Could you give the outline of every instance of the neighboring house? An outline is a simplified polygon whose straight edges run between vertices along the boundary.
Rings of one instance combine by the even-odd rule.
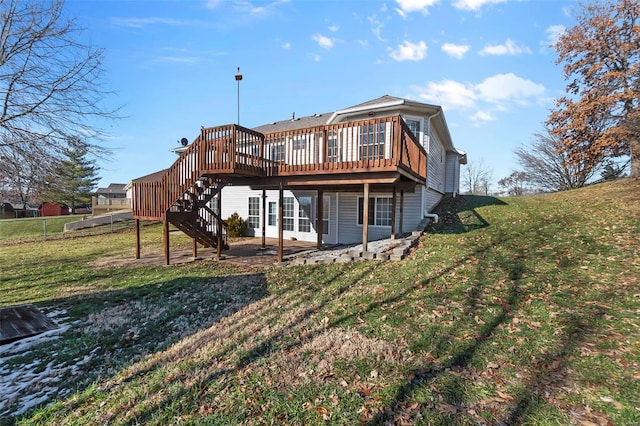
[[[466,164],[466,154],[454,147],[441,107],[389,96],[379,98],[338,111],[272,123],[251,129],[233,125],[202,129],[200,134],[190,146],[174,149],[181,156],[169,169],[132,181],[134,218],[163,220],[171,223],[204,244],[221,246],[223,234],[219,219],[228,217],[235,211],[248,222],[252,234],[283,239],[294,239],[329,244],[362,242],[366,252],[366,242],[413,230],[446,193],[458,195],[461,164]],[[204,235],[207,231],[211,234],[209,240]]]
[[[43,202],[38,208],[38,216],[43,217],[50,216],[54,216],[69,215],[69,208],[65,205],[60,205],[56,203],[47,202]]]
[[[0,219],[7,219],[16,218],[16,212],[14,208],[11,203],[7,202],[0,202]]]
[[[128,184],[111,183],[107,188],[98,188],[95,195],[92,198],[92,202],[91,209],[94,215],[98,215],[114,211],[131,209],[131,198],[127,196],[127,188]]]

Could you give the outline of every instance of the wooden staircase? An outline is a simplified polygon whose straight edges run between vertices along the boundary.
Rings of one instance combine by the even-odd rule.
[[[209,177],[201,177],[178,199],[170,206],[166,213],[166,220],[170,223],[205,247],[218,247],[219,243],[224,250],[229,249],[227,238],[227,226],[223,219],[209,206],[209,202],[221,191],[225,184],[222,180]]]

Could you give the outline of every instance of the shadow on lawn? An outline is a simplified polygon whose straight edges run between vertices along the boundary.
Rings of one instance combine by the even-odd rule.
[[[378,306],[403,298],[420,286],[432,284],[435,280],[453,270],[470,259],[479,258],[474,274],[474,281],[466,293],[467,301],[465,316],[473,318],[485,285],[490,284],[486,270],[489,265],[497,265],[502,272],[506,287],[505,297],[496,302],[497,313],[477,327],[472,339],[454,349],[448,357],[436,357],[436,363],[427,362],[427,367],[411,372],[409,380],[399,388],[391,402],[366,424],[372,425],[393,424],[409,424],[418,420],[429,423],[436,418],[448,424],[484,423],[484,419],[476,412],[470,414],[470,404],[465,391],[465,380],[472,382],[478,379],[471,373],[465,376],[459,372],[474,371],[473,364],[483,363],[482,347],[496,343],[494,334],[501,325],[507,325],[516,316],[520,316],[523,301],[545,291],[530,285],[529,276],[536,272],[528,270],[527,263],[531,262],[531,254],[544,243],[538,232],[552,232],[538,230],[526,238],[517,241],[529,241],[531,244],[513,245],[513,238],[506,233],[490,244],[476,249],[472,254],[449,267],[439,274],[422,281],[399,296],[379,302]],[[517,366],[525,371],[521,378],[524,385],[520,393],[513,396],[513,401],[501,403],[502,408],[489,423],[511,425],[522,424],[544,401],[545,395],[551,394],[562,387],[567,375],[567,361],[595,329],[595,324],[606,313],[600,305],[588,302],[580,304],[577,292],[575,298],[575,309],[563,312],[557,333],[560,337],[553,350],[537,353]],[[449,329],[437,329],[437,336],[427,333],[421,346],[435,348],[435,353],[444,354],[451,345],[462,317],[454,320]],[[415,403],[417,394],[424,395],[425,391],[435,396],[430,402]],[[576,277],[582,276],[578,264],[559,266],[559,269],[571,269],[576,271]],[[553,282],[557,270],[548,272],[548,281]],[[574,291],[579,292],[579,283],[574,283],[576,287]],[[604,301],[609,296],[602,294]],[[414,417],[420,412],[422,417]]]
[[[59,339],[35,345],[27,352],[18,354],[11,362],[17,366],[31,363],[56,366],[55,381],[45,377],[43,384],[60,386],[57,395],[72,391],[81,391],[93,383],[102,381],[138,362],[148,355],[160,352],[186,337],[206,328],[252,303],[268,296],[265,274],[257,273],[217,277],[194,277],[188,276],[128,289],[98,292],[52,300],[40,305],[45,309],[65,310],[71,317],[79,319]],[[15,394],[17,398],[1,409],[13,411],[20,398],[28,398],[31,386]],[[12,424],[13,420],[8,415],[0,416],[0,424]],[[42,403],[51,402],[55,395]]]
[[[439,223],[432,224],[432,232],[438,234],[459,234],[469,232],[478,229],[484,228],[490,225],[477,211],[476,209],[487,206],[497,206],[506,205],[506,203],[499,199],[491,196],[467,195],[461,195],[456,197],[446,196],[436,207],[433,212],[439,215]]]

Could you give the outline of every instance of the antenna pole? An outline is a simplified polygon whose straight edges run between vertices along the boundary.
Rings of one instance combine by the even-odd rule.
[[[237,74],[235,75],[235,79],[237,82],[237,125],[239,125],[240,119],[240,82],[243,78],[242,74],[240,73],[240,69],[238,66],[237,70]]]

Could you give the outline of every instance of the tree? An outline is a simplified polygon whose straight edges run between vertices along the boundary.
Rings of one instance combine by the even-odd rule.
[[[486,168],[482,159],[478,162],[469,162],[464,169],[462,178],[462,182],[465,188],[467,193],[474,194],[481,194],[485,195],[488,194],[492,178],[492,171]]]
[[[563,63],[564,77],[570,81],[566,89],[567,96],[560,98],[547,123],[553,133],[562,143],[562,150],[567,154],[568,162],[580,164],[598,164],[608,158],[629,155],[631,163],[631,176],[640,177],[640,131],[637,125],[640,96],[640,3],[636,0],[604,0],[582,4],[576,17],[577,25],[565,32],[559,39],[555,46],[558,56],[557,64]]]
[[[528,181],[527,173],[514,171],[507,177],[503,178],[498,181],[498,185],[503,188],[508,195],[516,196],[520,196],[524,195],[527,191],[526,185]]]
[[[529,181],[538,188],[545,191],[556,191],[582,187],[592,178],[599,167],[592,161],[586,161],[582,158],[569,161],[568,155],[563,149],[562,141],[555,135],[547,129],[546,133],[535,133],[533,142],[528,146],[519,146],[514,152]]]
[[[6,152],[0,155],[0,185],[3,189],[2,194],[4,198],[14,201],[20,201],[22,208],[26,209],[28,204],[34,201],[39,196],[38,191],[47,173],[45,166],[46,162],[41,160],[36,162],[31,156],[24,156],[24,149],[16,149]],[[15,146],[19,148],[20,144]]]
[[[68,143],[73,147],[67,153],[67,158],[58,161],[53,168],[53,172],[46,181],[42,192],[44,200],[68,205],[73,213],[77,205],[89,202],[99,180],[97,173],[99,169],[95,164],[95,160],[89,159],[87,148],[76,138]]]
[[[103,154],[107,151],[88,141],[99,140],[104,134],[96,123],[101,119],[117,119],[117,109],[106,108],[103,103],[110,93],[105,90],[101,79],[103,51],[82,43],[80,39],[82,31],[72,19],[67,19],[63,14],[64,0],[5,0],[0,2],[0,158],[19,150],[25,158],[43,160],[59,158],[71,147],[67,143],[73,135],[83,134],[83,143],[89,151]]]

